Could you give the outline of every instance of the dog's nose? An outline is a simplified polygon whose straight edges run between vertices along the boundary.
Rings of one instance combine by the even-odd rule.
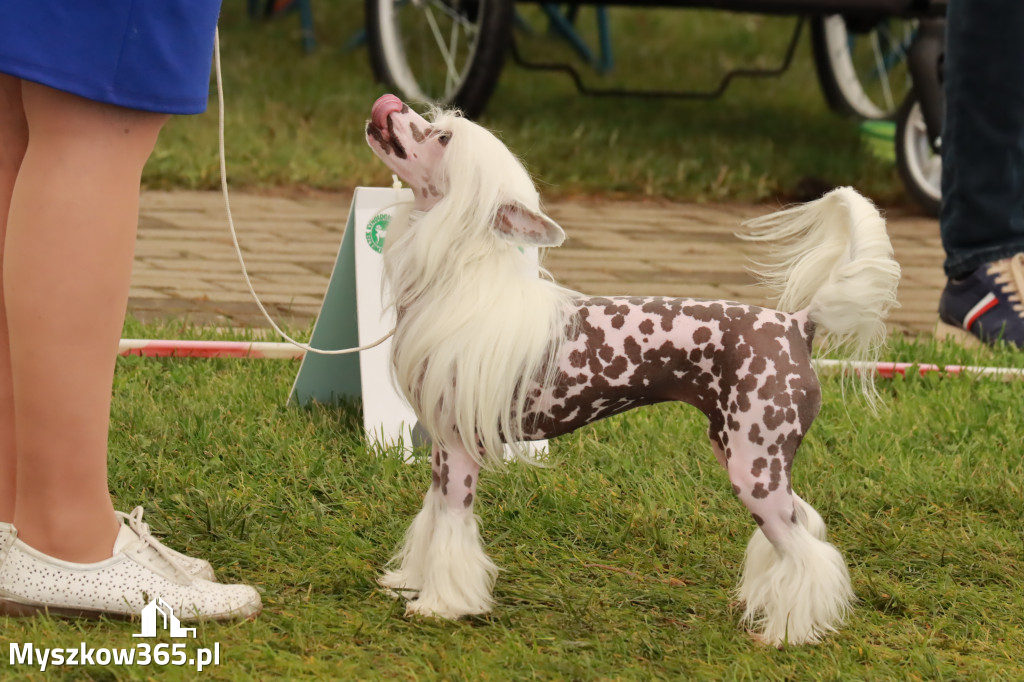
[[[401,111],[404,106],[403,102],[396,96],[392,94],[385,94],[376,100],[371,111],[371,120],[378,128],[386,128],[387,124],[387,119],[390,114]]]

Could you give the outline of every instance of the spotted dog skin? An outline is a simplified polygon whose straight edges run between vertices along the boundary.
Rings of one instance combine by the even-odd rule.
[[[451,511],[456,512],[468,512],[472,507],[475,498],[479,467],[473,459],[458,452],[450,453],[435,445],[432,452],[432,487],[440,491]]]
[[[735,302],[657,297],[594,297],[580,299],[572,316],[570,337],[560,351],[555,384],[547,393],[535,388],[528,401],[523,424],[530,439],[551,438],[634,407],[666,401],[681,401],[697,407],[709,419],[709,435],[720,464],[728,470],[736,494],[751,511],[758,524],[764,526],[767,514],[780,521],[795,522],[789,477],[794,454],[820,408],[820,388],[810,360],[814,326],[803,313],[790,314]]]
[[[820,388],[810,361],[814,327],[802,312],[792,314],[730,301],[633,296],[579,298],[569,321],[570,336],[558,355],[555,383],[546,393],[538,387],[529,396],[523,421],[526,436],[531,439],[555,438],[596,421],[636,407],[668,401],[686,402],[698,408],[709,420],[709,436],[718,461],[729,473],[734,491],[762,528],[767,518],[795,523],[789,475],[795,453],[820,408]],[[440,491],[452,512],[470,511],[475,497],[480,466],[457,447],[450,453],[435,446],[432,456],[432,486]]]

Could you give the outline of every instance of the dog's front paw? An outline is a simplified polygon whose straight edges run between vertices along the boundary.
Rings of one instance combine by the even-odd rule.
[[[455,620],[468,615],[478,615],[490,611],[490,606],[461,604],[457,605],[449,603],[432,595],[421,593],[419,597],[406,603],[406,616],[422,616]]]
[[[394,599],[403,598],[408,600],[415,599],[420,589],[419,585],[415,584],[403,571],[387,571],[377,579],[379,585],[384,588],[384,592],[390,597]]]

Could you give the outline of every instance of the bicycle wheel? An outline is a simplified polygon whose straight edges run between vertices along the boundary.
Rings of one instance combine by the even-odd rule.
[[[513,0],[365,0],[365,18],[371,66],[377,79],[394,87],[403,98],[415,102],[458,107],[471,118],[482,113],[497,83],[503,64],[513,22]]]
[[[813,18],[811,26],[813,56],[820,85],[830,109],[838,113],[870,120],[891,119],[911,84],[906,62],[906,56],[917,27],[917,21],[888,18],[872,22],[864,21],[862,27],[839,15]]]
[[[934,152],[930,143],[927,129],[916,94],[912,88],[897,113],[896,141],[896,158],[898,171],[908,191],[918,204],[931,216],[938,216],[941,204],[941,184],[942,166],[941,155]]]

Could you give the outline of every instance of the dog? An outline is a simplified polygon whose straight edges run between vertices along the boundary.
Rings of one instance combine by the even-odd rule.
[[[750,221],[746,237],[771,246],[776,258],[758,273],[780,292],[780,311],[728,301],[643,296],[589,297],[560,286],[523,253],[522,247],[557,247],[566,238],[562,228],[541,211],[537,189],[522,164],[492,133],[454,112],[434,110],[427,121],[392,94],[375,101],[364,135],[372,151],[416,193],[412,205],[398,208],[389,227],[384,252],[384,278],[397,318],[391,354],[394,378],[432,440],[432,480],[422,507],[379,583],[394,595],[407,597],[407,612],[452,619],[491,611],[497,568],[484,551],[474,510],[480,467],[501,466],[508,447],[525,458],[520,442],[554,437],[625,410],[669,400],[691,403],[708,418],[711,449],[758,526],[747,546],[737,597],[745,605],[742,621],[759,640],[773,645],[813,643],[841,626],[855,599],[845,561],[827,538],[822,517],[791,489],[790,474],[796,450],[819,410],[822,395],[810,358],[816,332],[863,362],[875,360],[886,335],[884,316],[894,304],[899,272],[881,215],[869,201],[848,187],[835,190],[818,200]],[[869,398],[874,395],[870,372],[864,371],[862,388]]]

